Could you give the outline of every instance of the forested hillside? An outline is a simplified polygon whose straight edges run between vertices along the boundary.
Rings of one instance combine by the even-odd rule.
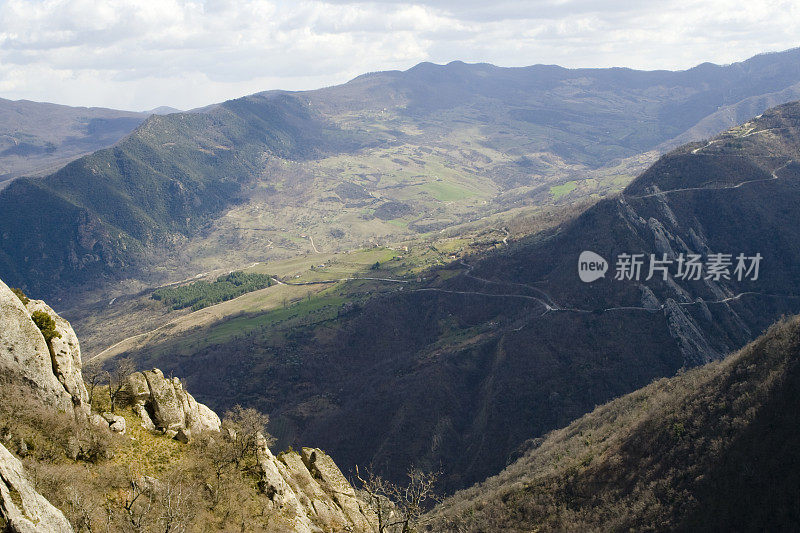
[[[431,513],[428,531],[493,531],[518,532],[535,530],[584,531],[592,530],[789,531],[800,528],[800,481],[796,449],[800,442],[796,417],[800,387],[800,319],[793,317],[777,323],[752,344],[720,361],[665,379],[602,406],[566,427],[530,443],[531,450],[500,473],[480,484],[454,495]]]
[[[9,180],[19,176],[25,176],[49,174],[73,159],[113,144],[129,133],[145,119],[148,114],[100,108],[83,108],[22,100],[13,101],[0,98],[0,189]]]

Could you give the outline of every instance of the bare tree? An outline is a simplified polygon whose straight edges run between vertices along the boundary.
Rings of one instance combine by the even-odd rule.
[[[367,498],[367,502],[376,514],[378,521],[378,533],[410,533],[415,531],[426,508],[426,503],[438,501],[434,488],[440,474],[425,472],[413,467],[408,470],[408,483],[404,485],[398,485],[375,474],[370,467],[363,478],[356,466],[356,475]]]
[[[87,497],[83,492],[78,490],[73,486],[67,487],[68,501],[68,506],[66,512],[72,524],[74,524],[78,531],[84,531],[88,533],[93,533],[92,524],[92,518],[90,510],[91,504],[87,502]]]
[[[181,480],[173,480],[162,484],[158,489],[158,498],[161,510],[158,520],[160,526],[160,531],[167,533],[181,533],[186,531],[191,513],[191,509],[190,504],[192,499],[186,486]]]
[[[166,482],[151,477],[139,476],[130,471],[129,486],[123,506],[126,513],[128,525],[136,532],[145,532],[182,533],[186,531],[193,516],[191,506],[194,499],[194,495],[181,472],[177,472],[177,478],[170,477]]]
[[[88,391],[90,406],[94,404],[94,393],[96,388],[101,385],[107,374],[97,365],[89,364],[83,367],[82,371],[82,375]]]
[[[223,428],[227,434],[227,442],[231,447],[230,452],[231,460],[239,467],[250,457],[255,458],[257,448],[256,444],[259,434],[264,435],[269,446],[275,440],[265,431],[269,421],[268,415],[264,414],[253,408],[244,408],[238,404],[226,413],[223,419]]]
[[[381,477],[376,475],[370,467],[365,473],[366,479],[362,477],[358,466],[355,467],[356,476],[361,485],[361,489],[366,496],[367,503],[371,509],[375,512],[378,522],[378,533],[382,533],[386,532],[390,520],[394,515],[395,505],[387,495],[392,492],[389,487],[389,483]]]
[[[154,498],[153,491],[147,486],[143,479],[138,479],[133,476],[130,480],[130,486],[123,505],[127,515],[129,524],[135,532],[141,532],[146,531],[150,514],[154,503]]]
[[[124,386],[127,377],[135,371],[135,365],[129,358],[121,358],[111,370],[106,373],[110,403],[110,409],[112,413],[115,412],[116,405],[119,399],[120,393]]]

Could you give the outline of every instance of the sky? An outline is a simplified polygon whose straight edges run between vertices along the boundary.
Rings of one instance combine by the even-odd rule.
[[[640,69],[685,69],[706,61],[722,64],[743,60],[756,54],[800,47],[800,1],[737,0],[669,1],[533,0],[527,1],[431,0],[420,2],[384,1],[183,0],[0,0],[0,97],[144,111],[163,105],[189,109],[269,89],[303,90],[339,84],[366,72],[409,68],[420,62],[486,62],[502,66],[523,66],[542,63],[574,67],[622,66]]]

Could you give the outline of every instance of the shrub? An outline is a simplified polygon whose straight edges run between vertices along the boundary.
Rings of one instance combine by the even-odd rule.
[[[45,340],[49,345],[52,339],[61,337],[60,333],[56,331],[56,322],[49,314],[40,310],[36,310],[31,316],[32,320],[40,330]]]
[[[89,463],[97,463],[108,455],[112,446],[112,435],[106,431],[101,431],[90,425],[88,421],[75,418],[73,414],[56,411],[53,407],[42,403],[28,388],[4,382],[0,388],[0,441],[13,452],[33,460],[54,464],[61,464],[68,460],[77,460]]]
[[[17,288],[11,288],[11,290],[20,300],[23,304],[23,305],[27,305],[28,304],[30,300],[24,293],[21,289]]]

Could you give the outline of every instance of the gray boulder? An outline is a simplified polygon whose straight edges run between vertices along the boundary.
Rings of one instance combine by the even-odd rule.
[[[108,423],[104,417],[98,414],[92,414],[89,420],[90,420],[91,424],[99,428],[108,429]]]
[[[4,447],[0,444],[0,530],[15,533],[72,533],[73,529],[61,511],[48,502],[43,496],[36,492],[26,478],[22,464]]]
[[[157,369],[143,372],[149,388],[150,392],[149,402],[150,410],[153,414],[153,421],[158,428],[164,428],[174,430],[185,427],[185,416],[182,405],[177,396],[171,380],[165,379],[161,370]]]
[[[133,407],[133,411],[141,420],[141,426],[145,429],[151,431],[155,431],[156,429],[155,425],[146,409],[144,405],[135,404]]]
[[[205,431],[220,431],[221,422],[217,414],[212,410],[203,404],[198,403],[192,395],[185,391],[181,382],[178,378],[174,377],[172,383],[174,390],[183,410],[185,418],[185,427],[193,432],[198,433]]]
[[[126,421],[124,417],[110,413],[102,413],[102,416],[107,423],[110,430],[115,433],[124,434],[126,430]]]
[[[263,435],[259,434],[256,440],[256,454],[260,476],[259,484],[260,488],[278,508],[289,506],[296,512],[300,512],[300,505],[298,500],[292,489],[283,478],[277,465],[275,457],[268,448],[266,440]]]
[[[127,377],[121,391],[122,395],[127,401],[133,405],[140,405],[144,406],[150,397],[150,390],[146,379],[143,373],[139,372],[135,372]]]
[[[338,505],[313,477],[304,464],[300,455],[293,451],[289,451],[280,454],[278,461],[278,467],[287,483],[291,486],[294,492],[301,495],[298,499],[303,506],[305,513],[315,522],[322,526],[324,530],[340,531],[352,525],[344,512]]]
[[[301,454],[303,462],[309,471],[325,491],[342,510],[358,531],[369,531],[371,527],[372,512],[359,500],[353,488],[330,456],[318,448],[310,448],[304,447]]]
[[[259,486],[263,493],[269,497],[273,506],[291,530],[301,532],[344,531],[372,532],[377,530],[377,517],[357,495],[355,491],[329,456],[317,448],[303,448],[302,456],[293,451],[283,452],[276,458],[268,448],[265,438],[260,433],[255,441],[259,475]]]
[[[191,412],[191,416],[190,427],[192,427],[194,431],[215,431],[217,432],[221,430],[221,421],[218,415],[211,409],[205,405],[200,403],[194,402],[196,409]],[[194,401],[194,398],[189,397]]]
[[[187,430],[187,434],[199,434],[206,431],[220,432],[221,422],[218,415],[208,407],[197,402],[193,396],[186,391],[178,378],[165,378],[161,370],[154,369],[143,372],[137,372],[128,377],[123,389],[124,395],[133,405],[133,410],[142,420],[143,427],[152,430],[168,430],[172,431]]]

